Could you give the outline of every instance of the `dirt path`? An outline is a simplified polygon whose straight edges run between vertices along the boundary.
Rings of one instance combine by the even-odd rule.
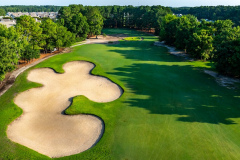
[[[90,72],[95,66],[94,64],[84,61],[76,61],[67,63],[63,67],[65,73],[61,74],[55,73],[52,69],[44,68],[31,70],[27,78],[28,80],[42,84],[43,84],[43,87],[37,88],[33,88],[18,94],[14,100],[15,104],[22,108],[24,112],[20,117],[8,126],[7,133],[8,138],[15,142],[25,146],[50,157],[61,157],[76,154],[84,151],[90,148],[96,144],[102,136],[104,129],[104,122],[97,117],[90,115],[77,115],[71,116],[62,114],[63,111],[71,105],[70,99],[78,95],[83,95],[89,99],[89,100],[101,103],[108,102],[118,99],[122,93],[122,89],[117,85],[108,79],[102,77],[91,75]]]

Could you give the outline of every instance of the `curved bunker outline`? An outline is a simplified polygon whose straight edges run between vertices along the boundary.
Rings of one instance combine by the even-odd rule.
[[[80,153],[89,149],[96,145],[102,137],[105,129],[105,125],[103,120],[99,117],[95,115],[88,114],[68,115],[62,113],[66,110],[66,109],[70,107],[73,101],[71,100],[76,96],[77,96],[81,95],[86,97],[90,100],[95,102],[100,103],[110,102],[120,98],[124,92],[122,88],[117,84],[111,80],[109,78],[97,75],[92,74],[92,70],[97,66],[94,63],[86,61],[69,61],[71,62],[67,62],[61,67],[64,69],[64,73],[59,73],[54,70],[55,69],[49,68],[39,68],[29,71],[27,78],[29,81],[41,84],[42,85],[41,87],[33,88],[29,89],[18,94],[14,99],[14,103],[23,110],[23,111],[22,115],[9,124],[7,130],[7,134],[8,138],[15,142],[25,146],[47,156],[52,157],[60,157],[67,156]],[[95,100],[88,97],[90,95],[80,94],[74,94],[74,91],[70,90],[75,96],[70,96],[71,93],[67,92],[67,93],[63,92],[68,95],[66,100],[67,102],[64,101],[65,104],[60,104],[64,106],[56,106],[58,110],[61,109],[61,112],[56,112],[56,110],[52,109],[52,111],[50,107],[43,106],[46,104],[42,101],[40,101],[45,104],[41,106],[41,107],[37,108],[31,107],[34,105],[31,105],[31,101],[22,99],[21,98],[25,96],[24,94],[34,96],[31,92],[37,92],[44,91],[49,88],[49,83],[51,87],[52,83],[56,84],[55,83],[54,79],[56,76],[60,83],[64,81],[62,81],[59,79],[67,80],[63,77],[69,74],[80,73],[79,70],[74,70],[74,67],[78,66],[79,64],[80,68],[85,66],[83,65],[88,65],[87,67],[83,68],[83,70],[87,68],[88,70],[91,63],[91,69],[86,73],[88,74],[84,75],[85,73],[74,75],[75,76],[70,79],[71,82],[76,82],[74,81],[79,80],[77,84],[81,86],[80,78],[85,76],[90,79],[89,80],[89,81],[93,80],[91,78],[101,80],[99,83],[106,85],[115,86],[112,88],[118,89],[117,93],[116,94],[114,89],[114,91],[110,91],[110,93],[115,93],[115,97],[113,99],[109,100],[109,96],[106,100],[100,101],[98,96]],[[76,135],[75,132],[77,129],[79,133],[79,124],[83,122],[79,122],[79,119],[84,120],[88,118],[92,119],[91,120],[91,123],[96,121],[95,127],[97,123],[98,124],[102,124],[101,125],[100,129],[99,126],[96,131],[99,132],[96,136],[95,134],[95,140],[93,140],[94,138],[90,137],[90,141],[94,141],[94,143],[88,144],[88,147],[80,151],[80,149],[72,149],[70,146],[70,150],[71,151],[62,153],[59,149],[59,146],[56,150],[54,145],[54,149],[55,149],[54,153],[49,153],[51,147],[47,147],[45,143],[43,148],[39,147],[39,144],[36,144],[37,142],[32,139],[36,138],[34,139],[49,137],[50,136],[46,134],[48,130],[46,129],[49,129],[49,133],[53,134],[55,133],[50,132],[55,129],[61,130],[60,131],[64,130],[64,132],[71,131],[69,130],[65,130],[61,128],[72,126],[67,123],[67,122],[71,121],[69,117],[74,118],[75,116],[77,120],[74,119],[74,123],[73,127],[78,126],[78,127],[74,128],[73,134]],[[46,98],[50,101],[60,97],[61,99],[61,93],[56,91],[57,95],[57,96],[53,97],[53,99],[48,97],[47,95],[40,97],[40,100],[42,97]],[[51,78],[46,80],[45,78],[49,76],[47,76],[43,75],[46,71],[50,76],[53,72],[54,73],[52,77]],[[40,127],[35,127],[36,124],[32,125],[33,121],[40,124],[40,122],[45,125]],[[39,128],[43,128],[47,130],[41,131],[44,133],[39,133],[35,132],[35,130],[39,130]],[[64,119],[65,116],[67,125],[62,122],[58,122],[59,119]],[[66,135],[65,134],[61,132],[56,132],[58,133],[54,135],[53,139],[59,136],[58,135],[58,134],[63,135],[61,134]],[[50,142],[46,142],[48,143],[53,143],[60,144],[60,142],[56,141],[56,142],[50,138]],[[26,129],[28,133],[29,132],[30,132],[29,139],[25,140],[28,135],[25,135]],[[45,118],[47,119],[54,120],[49,123],[44,122]],[[92,129],[92,125],[90,125],[90,121],[85,123],[87,124],[86,125]],[[37,101],[32,101],[35,102],[35,107],[39,105]],[[37,137],[30,133],[39,134],[39,137]],[[46,141],[42,140],[38,140],[40,142],[38,143],[43,143]],[[32,75],[36,74],[35,79],[32,79]],[[63,139],[67,137],[62,138],[65,144],[65,141],[70,142],[70,141]],[[31,116],[35,118],[34,120],[28,120],[32,117]],[[65,145],[63,150],[68,150]],[[70,67],[66,69],[66,65],[70,65]],[[37,75],[41,75],[40,77],[40,81],[39,82],[39,77],[36,76]],[[75,91],[76,90],[74,84],[72,84],[71,87],[74,86]],[[34,127],[32,128],[28,128],[28,125]],[[85,129],[80,131],[82,132],[86,132]],[[89,141],[85,140],[84,145]],[[36,97],[38,98],[36,94],[34,99],[37,100]],[[69,90],[67,86],[66,88],[63,89]],[[50,88],[51,92],[55,93]],[[22,101],[19,101],[19,96]],[[50,126],[52,127],[47,128],[46,126]],[[63,110],[61,107],[65,106]],[[82,135],[85,135],[82,137],[86,136],[86,133]],[[109,87],[105,88],[109,90]],[[106,94],[107,96],[106,92],[101,94]],[[103,95],[97,95],[101,97]],[[41,76],[44,78],[42,79],[41,80]],[[51,125],[55,126],[53,128]],[[33,144],[30,145],[29,142]],[[38,146],[36,147],[31,147],[33,146]],[[67,97],[64,95],[65,96],[63,99]],[[73,68],[72,70],[71,68],[72,66]],[[70,68],[71,70],[67,70]],[[94,91],[96,90],[94,87]],[[30,106],[30,108],[26,107]],[[20,122],[24,122],[23,124]],[[54,125],[56,123],[57,126]],[[20,126],[19,128],[19,124],[21,124]],[[24,130],[23,132],[20,130]],[[78,146],[81,144],[77,144]],[[51,145],[48,146],[52,146],[52,144]],[[57,114],[59,115],[54,115]],[[17,126],[18,128],[15,127]],[[67,144],[70,145],[72,144]],[[48,149],[43,149],[46,148]]]

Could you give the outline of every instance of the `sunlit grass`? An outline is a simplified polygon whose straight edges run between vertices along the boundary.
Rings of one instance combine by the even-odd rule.
[[[112,102],[106,103],[98,103],[90,101],[88,98],[80,95],[73,98],[73,104],[64,112],[70,115],[81,114],[92,114],[100,117],[105,122],[105,131],[103,136],[99,143],[91,149],[79,154],[61,158],[59,159],[105,159],[127,159],[131,160],[162,159],[181,159],[185,160],[190,159],[240,159],[240,124],[240,94],[239,90],[232,90],[219,86],[215,79],[202,71],[208,69],[214,70],[214,66],[211,62],[195,61],[191,62],[179,57],[169,54],[166,48],[154,46],[153,44],[157,37],[149,36],[143,33],[132,30],[110,29],[106,29],[102,31],[107,34],[127,34],[131,37],[143,37],[143,41],[122,41],[115,45],[91,44],[74,47],[73,52],[55,56],[37,65],[33,68],[50,67],[57,71],[56,72],[63,73],[62,65],[69,61],[82,60],[93,62],[96,66],[92,72],[93,74],[103,76],[108,78],[122,87],[125,93],[118,99]],[[42,86],[25,80],[29,70],[18,77],[13,87],[0,98],[0,159],[48,159],[48,157],[42,155],[23,146],[14,143],[9,140],[6,135],[7,126],[15,119],[21,115],[22,111],[12,102],[17,93],[24,91],[33,87]]]
[[[141,37],[126,37],[128,38],[124,38],[123,40],[128,41],[140,41],[141,39]]]

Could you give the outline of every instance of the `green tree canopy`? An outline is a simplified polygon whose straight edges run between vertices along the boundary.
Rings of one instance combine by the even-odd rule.
[[[6,14],[6,13],[5,9],[1,8],[0,9],[0,16],[5,16]]]
[[[45,52],[47,52],[49,50],[53,50],[56,45],[57,33],[57,24],[52,21],[51,19],[48,19],[46,20],[41,23],[42,33],[42,38],[44,42],[42,42],[42,46],[40,47],[43,47]]]
[[[235,28],[230,28],[223,31],[215,37],[214,43],[215,49],[213,62],[214,61],[216,65],[216,67],[221,73],[230,75],[235,76],[240,76],[240,27],[233,27]]]
[[[209,30],[201,29],[192,35],[189,40],[189,43],[187,43],[187,52],[192,55],[192,56],[196,58],[205,60],[210,58],[211,54],[211,53],[213,50],[213,43],[212,45],[213,39]]]
[[[30,16],[25,15],[23,16],[22,16],[17,19],[17,23],[16,28],[17,32],[21,35],[20,40],[21,38],[21,58],[24,60],[29,61],[32,59],[37,58],[40,56],[39,51],[39,46],[41,45],[42,37],[42,28],[40,28],[40,23],[35,21],[35,19]]]
[[[173,45],[175,43],[176,39],[176,35],[177,27],[179,23],[179,18],[174,15],[170,14],[167,14],[166,16],[162,18],[160,33],[159,37],[161,41],[165,41],[167,45],[168,44]]]
[[[0,29],[1,33],[0,34],[0,81],[2,81],[5,77],[6,72],[9,72],[15,69],[15,65],[17,64],[18,60],[18,47],[17,42],[11,39],[12,37],[7,35],[8,32],[9,34],[8,28],[4,25],[0,24]],[[13,30],[12,26],[10,30]],[[4,35],[3,32],[6,31],[6,32]]]
[[[88,11],[86,15],[87,15],[87,20],[89,27],[89,35],[97,35],[101,34],[101,31],[103,27],[103,18],[101,14],[100,13],[97,8],[93,7],[95,8],[92,8]]]
[[[190,37],[195,33],[197,29],[200,24],[196,18],[196,17],[189,15],[185,16],[183,16],[179,18],[179,25],[177,26],[176,35],[176,39],[175,44],[178,49],[187,49],[187,46],[190,40]]]
[[[87,18],[80,13],[77,14],[72,17],[72,18],[71,22],[69,26],[69,31],[71,31],[71,32],[76,34],[79,39],[80,37],[84,39],[86,38],[88,33],[89,33],[90,29],[89,31],[89,26],[87,22]]]

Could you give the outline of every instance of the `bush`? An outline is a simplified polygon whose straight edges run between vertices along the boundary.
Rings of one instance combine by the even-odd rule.
[[[13,18],[11,17],[3,17],[3,19],[8,19],[13,20]]]
[[[1,83],[5,78],[5,74],[1,74],[0,77],[0,85]]]

